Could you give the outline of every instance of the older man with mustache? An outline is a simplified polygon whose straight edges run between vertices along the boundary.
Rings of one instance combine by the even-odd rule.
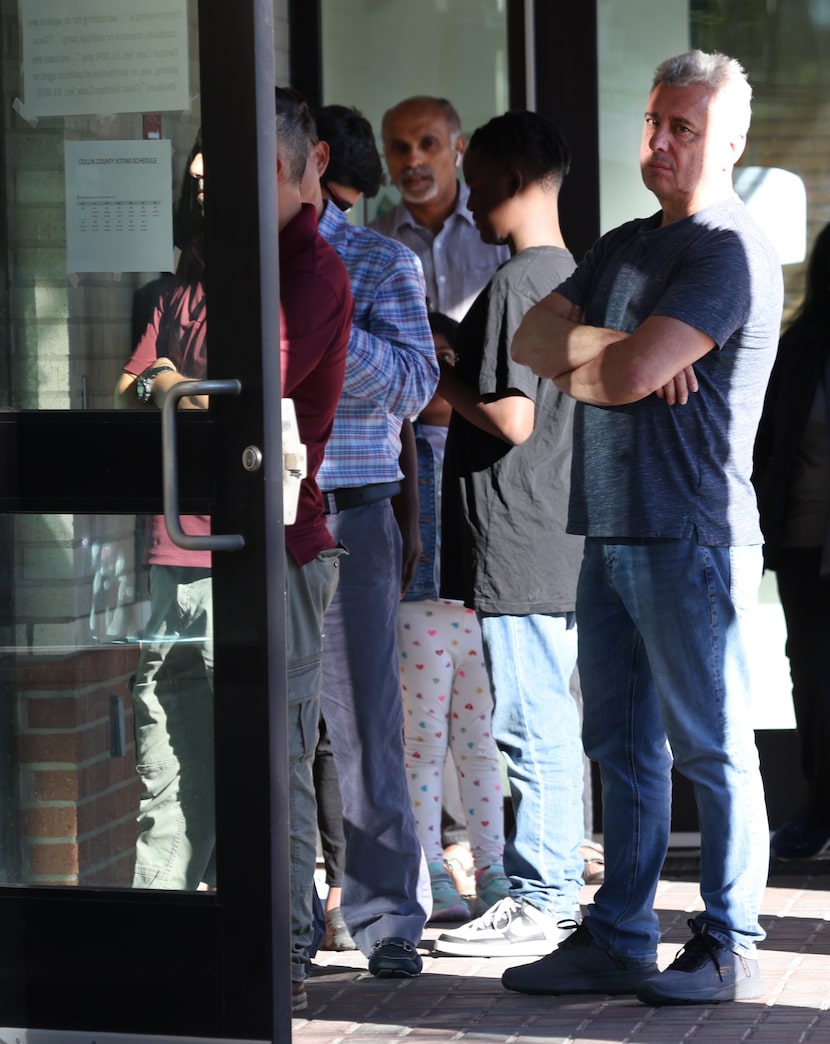
[[[415,96],[402,101],[384,114],[382,125],[383,148],[390,180],[401,193],[401,203],[377,218],[371,226],[378,231],[405,244],[419,256],[423,267],[430,310],[446,313],[459,322],[495,271],[510,256],[507,246],[483,244],[467,207],[468,191],[457,175],[466,146],[458,114],[448,100],[427,96]]]

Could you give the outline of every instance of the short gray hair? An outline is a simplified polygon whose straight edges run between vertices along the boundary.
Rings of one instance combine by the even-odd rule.
[[[738,60],[719,53],[707,53],[700,50],[693,50],[674,56],[661,63],[655,71],[652,89],[663,83],[669,86],[683,86],[702,85],[711,88],[714,93],[729,92],[735,104],[736,113],[741,112],[742,132],[748,131],[751,115],[752,89],[744,69]]]

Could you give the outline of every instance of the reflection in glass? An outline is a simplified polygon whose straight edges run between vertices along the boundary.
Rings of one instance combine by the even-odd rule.
[[[747,70],[754,89],[752,125],[742,163],[743,167],[778,168],[799,177],[807,191],[806,227],[798,230],[804,244],[812,243],[830,216],[827,201],[827,164],[817,160],[817,150],[823,157],[826,134],[827,106],[830,95],[830,5],[814,0],[789,0],[785,3],[754,5],[742,0],[717,1],[697,0],[689,8],[691,45],[737,55]],[[805,274],[805,255],[802,251],[797,264],[784,263],[786,322],[801,298]],[[781,208],[783,197],[770,194],[770,206]]]
[[[160,515],[151,518],[148,547],[150,612],[133,688],[136,760],[142,786],[134,879],[135,887],[193,890],[214,885],[213,672],[211,553],[182,549],[174,544]],[[158,409],[171,386],[184,379],[206,377],[206,308],[204,274],[204,167],[200,131],[189,154],[174,225],[175,244],[181,253],[175,275],[158,279],[133,310],[147,306],[148,321],[135,324],[142,333],[116,384],[116,405],[122,408]],[[186,532],[203,536],[210,532],[210,518],[191,515],[181,521]],[[205,397],[184,397],[180,406],[200,410],[206,407]]]
[[[212,591],[209,567],[155,564],[150,567],[150,614],[133,687],[133,705],[137,767],[143,786],[140,807],[134,886],[195,890],[202,884],[214,885],[212,864],[215,841],[214,808]]]
[[[0,217],[0,407],[31,410],[110,409],[116,377],[135,344],[131,315],[134,292],[160,273],[135,269],[150,266],[136,246],[148,232],[140,223],[158,217],[159,239],[151,256],[173,258],[169,215],[183,179],[185,161],[199,125],[197,0],[179,0],[173,5],[160,4],[137,20],[126,5],[108,5],[107,18],[113,33],[131,34],[133,42],[121,44],[122,60],[93,62],[91,51],[76,31],[64,32],[60,28],[96,7],[74,1],[49,7],[49,33],[35,31],[37,20],[21,18],[33,4],[8,5],[4,10],[5,41],[15,41],[0,86],[0,172],[4,203]],[[160,24],[166,41],[175,33],[179,56],[174,69],[156,62],[152,84],[134,53],[158,46]],[[69,231],[87,220],[94,218],[101,249],[83,262],[68,254]],[[88,190],[94,169],[109,170],[115,180],[115,202]],[[99,89],[96,97],[76,88],[75,77],[85,74]],[[136,167],[157,173],[138,180],[140,201],[133,198]],[[92,163],[95,157],[104,158],[113,152],[113,166]],[[127,82],[149,92],[119,90]],[[162,223],[167,230],[167,242],[160,242]],[[86,161],[72,167],[72,156]]]
[[[212,633],[210,626],[211,583],[208,571],[188,576],[190,601],[171,585],[171,570],[146,564],[151,520],[129,516],[20,515],[0,517],[0,533],[5,549],[0,666],[0,881],[7,884],[193,888],[213,880]],[[153,857],[161,870],[148,880],[146,858],[140,874],[136,870],[136,845],[143,832],[138,818],[148,813],[164,827]],[[151,801],[136,768],[136,732],[155,725],[157,734],[172,736],[164,757],[156,756],[165,744],[153,746],[142,770],[150,775],[153,797]],[[176,629],[156,622],[152,590],[176,599]],[[187,755],[181,773],[174,768]]]
[[[0,881],[15,884],[104,886],[195,887],[212,873],[212,669],[209,562],[171,558],[159,519],[52,514],[0,516],[0,716]],[[21,39],[18,84],[12,59],[0,87],[2,177],[0,313],[0,408],[39,410],[113,409],[113,392],[153,322],[166,324],[168,340],[151,345],[152,354],[173,356],[185,340],[164,306],[182,285],[198,377],[205,374],[204,297],[201,279],[201,183],[188,171],[199,126],[197,0],[178,0],[137,17],[122,5],[107,10],[111,51],[96,57],[97,102],[73,85],[92,70],[89,48],[59,26],[80,20],[81,6],[75,1],[50,8],[50,34],[34,33],[25,4],[4,11],[7,39]],[[193,852],[187,874],[175,876],[166,862],[154,875],[136,872],[136,846],[160,824],[172,821],[161,813],[171,802],[179,807],[178,853]],[[135,727],[173,733],[183,708],[199,706],[201,743],[188,734],[188,758],[209,782],[193,784],[194,772],[173,770],[185,749],[178,730],[163,759],[148,744],[137,772]],[[175,611],[157,612],[168,567],[191,571],[202,609],[194,610],[191,594],[178,591]],[[175,40],[177,63],[156,62],[152,85],[138,52],[156,46],[161,22],[165,41]],[[196,870],[195,822],[210,850]],[[136,271],[140,267],[173,268],[174,240],[182,259],[176,271]],[[117,403],[146,410],[132,390],[132,400]],[[125,466],[137,466],[125,444]]]

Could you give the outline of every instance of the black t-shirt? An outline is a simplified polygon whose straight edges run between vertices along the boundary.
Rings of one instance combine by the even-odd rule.
[[[525,443],[514,447],[472,425],[454,411],[448,432],[443,483],[441,592],[444,597],[464,598],[465,604],[480,611],[508,615],[573,611],[583,538],[566,534],[570,479],[573,400],[559,392],[552,381],[537,378],[529,368],[513,361],[509,352],[514,333],[528,309],[557,287],[575,267],[568,251],[555,247],[537,247],[524,250],[505,263],[474,302],[456,334],[457,375],[484,395],[502,395],[513,389],[535,401],[534,431]]]

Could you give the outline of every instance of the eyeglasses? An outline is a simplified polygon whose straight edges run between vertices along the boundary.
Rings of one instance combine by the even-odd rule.
[[[321,186],[328,194],[334,203],[344,214],[348,214],[352,210],[353,204],[342,197],[336,192],[327,180],[321,178]]]

